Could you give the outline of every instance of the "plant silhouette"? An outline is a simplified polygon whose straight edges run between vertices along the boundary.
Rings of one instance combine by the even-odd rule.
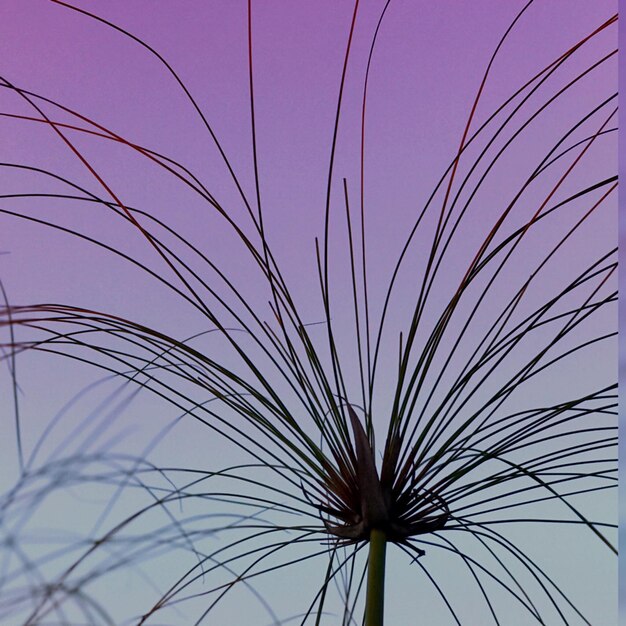
[[[400,52],[390,43],[403,25],[445,30],[478,13],[413,2],[343,3],[305,7],[256,3],[150,6],[172,29],[180,18],[191,39],[216,20],[204,45],[213,55],[194,60],[229,78],[199,97],[195,77],[132,24],[133,11],[52,0],[26,15],[60,16],[61,24],[94,40],[72,42],[86,54],[97,53],[103,41],[115,42],[108,72],[93,71],[116,124],[13,76],[2,75],[3,123],[20,133],[27,152],[3,158],[2,220],[76,251],[69,265],[82,279],[83,298],[15,301],[10,276],[4,278],[2,317],[6,388],[13,396],[9,431],[16,464],[1,498],[3,551],[0,581],[0,622],[10,624],[384,624],[599,624],[606,625],[614,560],[613,490],[616,485],[616,317],[614,41],[617,18],[598,5],[593,24],[540,2],[510,3],[487,44],[467,35],[467,51],[482,58],[457,104],[450,60],[432,56],[423,64],[437,79],[429,88],[407,69],[383,65]],[[66,379],[100,369],[102,377],[35,424],[30,419],[23,370],[42,361]],[[416,140],[430,123],[417,102],[394,109],[402,80],[415,81],[423,101],[447,92],[456,127],[440,131],[441,145]],[[140,103],[175,112],[176,123],[151,135]],[[314,66],[283,54],[309,45],[333,58],[334,67]],[[534,30],[554,34],[542,53],[532,54]],[[133,75],[126,93],[108,92],[126,70]],[[128,97],[129,125],[115,115]],[[198,160],[191,165],[176,124]],[[277,70],[290,66],[295,92]],[[406,163],[405,150],[421,151],[420,160]],[[290,175],[304,191],[285,192]],[[298,92],[300,75],[317,85]],[[218,56],[225,36],[234,52]],[[157,78],[152,96],[145,67]],[[565,25],[549,24],[552,15],[562,15]],[[601,580],[602,596],[588,581]]]

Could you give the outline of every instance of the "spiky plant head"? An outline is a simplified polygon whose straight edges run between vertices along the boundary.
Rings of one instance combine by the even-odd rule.
[[[608,356],[614,348],[616,252],[612,248],[616,185],[611,151],[616,114],[611,68],[616,17],[607,13],[567,30],[569,9],[557,3],[491,3],[505,15],[496,34],[471,3],[456,8],[436,45],[452,50],[447,38],[466,26],[459,11],[489,35],[468,49],[482,64],[462,64],[471,82],[462,106],[436,134],[421,117],[428,141],[406,121],[438,89],[448,107],[463,75],[451,61],[428,85],[413,71],[414,51],[401,68],[417,89],[400,120],[380,116],[375,102],[396,104],[397,84],[380,66],[391,37],[388,29],[436,23],[443,5],[423,2],[335,5],[311,38],[321,55],[331,34],[341,33],[341,47],[322,73],[333,86],[330,98],[306,88],[300,101],[319,103],[328,119],[310,145],[299,145],[292,164],[298,200],[282,203],[281,136],[295,141],[308,118],[292,129],[269,103],[292,99],[269,84],[264,52],[309,34],[311,6],[284,4],[286,38],[262,30],[282,23],[264,3],[229,3],[217,14],[208,2],[188,24],[202,43],[198,64],[227,64],[212,47],[226,31],[207,37],[203,23],[231,19],[241,30],[243,45],[234,52],[245,89],[243,113],[229,101],[213,116],[217,95],[198,97],[170,57],[108,15],[55,0],[44,8],[18,3],[23,11],[61,12],[60,32],[109,34],[116,53],[133,53],[160,73],[156,101],[165,102],[172,86],[188,106],[176,119],[193,131],[170,138],[181,149],[165,151],[161,135],[140,141],[147,115],[134,131],[116,118],[115,90],[102,91],[106,110],[95,114],[8,75],[1,84],[11,103],[0,119],[26,130],[18,145],[61,147],[60,159],[3,164],[19,191],[3,194],[2,219],[56,235],[116,261],[113,281],[76,254],[54,277],[65,284],[89,274],[92,304],[56,303],[55,294],[34,305],[15,303],[14,286],[2,291],[3,354],[12,395],[17,475],[1,498],[5,578],[0,577],[0,620],[103,624],[211,623],[247,608],[233,590],[251,594],[269,622],[356,624],[363,611],[367,547],[376,536],[391,544],[390,579],[401,558],[413,599],[429,623],[472,623],[478,602],[482,623],[507,623],[512,602],[526,623],[596,623],[577,603],[594,603],[573,581],[552,576],[541,557],[573,528],[592,537],[581,552],[614,551],[604,494],[615,485],[615,383]],[[19,366],[35,352],[101,368],[114,388],[87,411],[81,396],[48,420],[37,438],[25,428]],[[63,501],[62,525],[74,516],[77,496],[90,501],[105,492],[92,524],[44,553],[27,529],[58,514],[46,504],[54,495]],[[299,607],[283,611],[283,581],[304,571]],[[232,157],[219,122],[236,117],[231,136],[246,131],[246,151]],[[139,433],[109,434],[125,410],[136,417]],[[135,405],[150,393],[176,412],[165,424],[156,424],[162,405]],[[150,596],[125,594],[124,582],[136,570]],[[207,137],[213,152],[193,165],[191,145]],[[109,606],[108,584],[122,587],[115,599],[137,600],[133,608]],[[63,436],[59,424],[78,406],[81,419]],[[122,63],[95,78],[107,81],[134,69]],[[270,195],[266,169],[278,168],[279,192]],[[446,149],[438,179],[425,167]],[[530,46],[537,32],[545,33],[546,55]],[[429,70],[443,63],[434,52],[419,60]],[[539,31],[540,11],[551,11],[555,22]],[[165,444],[178,461],[155,461]],[[303,228],[280,238],[288,218]],[[312,166],[317,147],[324,155],[323,172]],[[171,320],[160,319],[171,301],[178,307]],[[262,585],[274,575],[281,594]],[[50,361],[48,385],[61,362]],[[308,272],[291,257],[306,256]],[[400,156],[387,163],[389,144]],[[118,102],[130,103],[131,84]],[[46,257],[41,272],[58,266]],[[452,144],[446,127],[457,125]]]

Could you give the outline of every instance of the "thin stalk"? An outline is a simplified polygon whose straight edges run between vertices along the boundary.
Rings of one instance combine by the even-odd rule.
[[[384,531],[373,529],[370,534],[368,565],[367,592],[365,614],[365,626],[382,626],[384,614],[384,579],[385,575],[386,535]]]

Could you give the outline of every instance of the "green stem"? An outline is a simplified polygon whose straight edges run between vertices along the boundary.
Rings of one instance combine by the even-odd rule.
[[[383,626],[384,608],[384,587],[385,565],[386,543],[386,535],[384,531],[373,529],[370,534],[370,540],[368,564],[367,592],[365,614],[365,626]]]

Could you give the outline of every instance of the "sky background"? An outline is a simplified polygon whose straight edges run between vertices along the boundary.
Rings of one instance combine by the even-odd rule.
[[[385,290],[408,231],[455,154],[489,58],[523,3],[482,0],[471,2],[392,0],[381,26],[370,69],[366,112],[363,198],[372,319],[380,319]],[[271,0],[254,4],[252,20],[256,135],[260,194],[268,242],[306,324],[323,321],[313,239],[323,241],[329,160],[341,73],[353,7],[347,0],[304,3]],[[161,153],[185,165],[204,184],[246,234],[258,242],[241,196],[208,129],[173,77],[148,50],[109,27],[53,2],[4,0],[0,25],[0,74],[6,83],[50,98],[136,144]],[[67,401],[103,375],[85,364],[52,354],[23,354],[17,362],[23,443],[27,457],[46,433],[32,465],[103,449],[139,455],[162,428],[177,423],[149,454],[156,464],[217,469],[244,457],[214,433],[157,398],[106,380],[66,407]],[[111,1],[74,3],[138,36],[168,60],[198,104],[256,212],[248,74],[246,4],[240,1]],[[0,275],[10,303],[70,303],[132,319],[182,340],[207,330],[207,320],[172,290],[127,261],[87,241],[4,212],[0,217]],[[142,209],[172,227],[182,242],[141,216],[138,221],[154,230],[240,312],[241,305],[218,277],[184,247],[184,240],[198,247],[230,277],[244,300],[265,322],[274,323],[266,281],[224,219],[178,179],[135,152],[113,141],[67,130],[67,136],[125,205]],[[568,128],[616,89],[615,58],[600,65],[517,138],[478,191],[458,228],[434,286],[423,322],[428,331],[507,201]],[[348,366],[348,388],[359,394],[342,179],[346,180],[354,223],[358,224],[361,101],[370,45],[384,2],[363,2],[356,23],[343,97],[332,180],[329,252],[333,314],[339,348]],[[616,1],[536,0],[516,25],[493,64],[471,127],[475,131],[511,93],[614,13]],[[615,625],[615,567],[605,546],[579,529],[521,525],[509,535],[541,557],[595,626]],[[72,228],[141,262],[167,280],[177,280],[137,229],[95,204],[44,197],[2,199],[2,209]],[[107,193],[65,143],[45,124],[4,115],[0,120],[2,161],[55,172],[100,197]],[[438,215],[431,210],[415,240],[392,297],[374,403],[377,431],[382,437],[396,366],[398,329],[406,328]],[[526,239],[489,291],[481,311],[450,367],[457,372],[493,315],[590,204],[585,199]],[[616,201],[613,195],[559,253],[531,289],[518,315],[541,302],[615,242]],[[543,376],[506,405],[511,412],[585,388],[614,379],[615,344],[596,346],[553,376]],[[423,575],[402,553],[390,554],[388,624],[408,624],[418,612],[429,625],[448,625],[451,618]],[[56,527],[78,535],[90,533],[111,489],[100,487],[61,489],[28,521],[39,529],[28,536],[31,558],[38,559],[36,537]],[[273,602],[281,619],[296,615],[310,600],[310,579],[324,575],[322,559],[259,581],[259,592]],[[533,96],[512,130],[571,79],[614,48],[618,35],[614,26],[601,34]],[[557,199],[615,173],[617,163],[614,133],[598,141],[559,189]],[[487,619],[485,606],[466,571],[456,574],[458,563],[432,549],[431,572],[442,579],[464,615]],[[101,598],[117,598],[119,612],[132,611],[153,593],[143,574],[128,568],[93,585]],[[45,174],[3,166],[0,181],[5,194],[68,193],[68,185]],[[269,624],[273,618],[248,589],[222,605],[208,623]],[[531,188],[509,217],[503,232],[510,232],[532,216],[567,167],[562,164]],[[18,474],[12,406],[3,402],[1,451],[7,470],[0,485],[8,489]],[[189,554],[180,551],[146,566],[158,586],[165,587],[169,572],[188,564]],[[2,88],[0,113],[39,118],[39,113],[9,88]],[[494,598],[507,626],[528,625],[529,616],[495,589]],[[228,364],[235,362],[222,338],[209,333],[195,344]],[[580,505],[609,519],[615,515],[615,499],[589,495]],[[599,316],[578,335],[580,341],[614,327],[614,312]],[[580,140],[597,131],[613,108],[609,104],[572,136]],[[69,113],[42,102],[41,109],[56,122],[86,126]],[[456,188],[486,142],[478,140],[461,166]],[[112,507],[108,523],[134,508],[130,494]],[[184,624],[203,601],[197,600],[188,614],[167,614],[164,624]],[[237,325],[232,315],[217,307],[225,324]],[[255,358],[263,359],[252,342],[241,341]],[[509,371],[506,362],[493,380],[495,386]],[[508,126],[490,153],[512,135]],[[276,587],[291,584],[290,594],[276,594]],[[11,396],[8,374],[0,391]],[[288,394],[283,381],[276,377],[276,390]],[[456,210],[470,197],[467,185]],[[322,326],[311,335],[323,343]],[[56,414],[58,426],[45,431]],[[479,405],[489,385],[473,401]],[[16,562],[5,558],[7,572]]]

